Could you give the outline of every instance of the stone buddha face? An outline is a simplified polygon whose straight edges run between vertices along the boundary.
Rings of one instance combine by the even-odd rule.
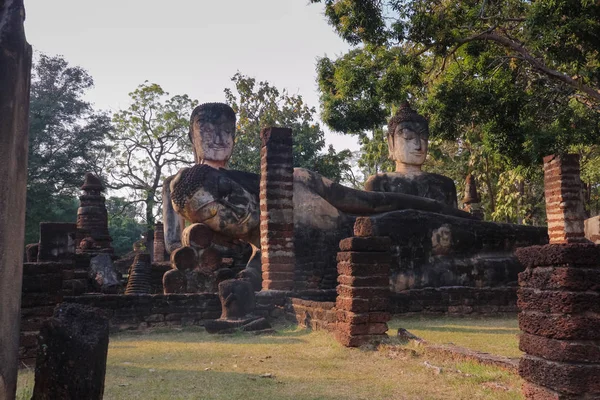
[[[207,164],[215,168],[225,168],[233,150],[236,125],[235,113],[228,105],[221,103],[208,103],[196,107],[192,113],[190,121],[190,128],[189,137],[192,142],[195,156],[196,163],[201,164]]]
[[[396,171],[404,173],[421,173],[421,167],[425,161],[427,155],[429,131],[427,121],[413,110],[408,105],[404,105],[399,111],[397,115],[390,121],[388,133],[389,156],[396,162]]]
[[[258,195],[252,193],[230,177],[224,169],[218,170],[206,165],[197,165],[193,167],[180,170],[171,183],[171,198],[175,211],[193,223],[203,223],[213,230],[230,237],[251,239],[258,230],[259,226],[259,218]]]

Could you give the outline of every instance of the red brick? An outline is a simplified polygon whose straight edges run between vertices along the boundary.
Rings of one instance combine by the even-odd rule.
[[[347,298],[338,296],[336,300],[336,308],[341,310],[350,311],[357,313],[363,313],[369,311],[369,300],[365,299],[355,298]]]
[[[532,383],[525,381],[523,385],[522,390],[525,399],[536,400],[575,400],[575,398],[569,395],[564,395],[541,386],[536,385]]]
[[[364,298],[385,297],[390,295],[389,287],[383,287],[379,286],[375,287],[355,287],[343,285],[337,285],[337,292],[339,296],[346,297],[359,297]]]
[[[384,334],[388,331],[388,327],[386,323],[370,323],[366,326],[368,326],[368,334],[374,335]]]
[[[292,272],[277,272],[269,271],[267,272],[263,272],[262,275],[262,279],[264,280],[281,281],[281,280],[286,281],[293,281],[294,277],[294,273]]]
[[[385,323],[391,320],[391,314],[388,312],[369,312],[369,322],[372,323]]]
[[[336,326],[336,331],[344,334],[353,336],[358,335],[365,335],[369,333],[369,324],[365,323],[366,324],[357,324],[338,322]]]
[[[262,272],[294,272],[295,270],[295,264],[291,263],[271,263],[269,259],[267,259],[265,263],[263,259],[263,263],[261,267]]]
[[[293,280],[281,281],[280,281],[263,280],[262,285],[263,290],[292,290],[294,284]]]
[[[337,310],[336,315],[337,321],[341,323],[360,324],[365,324],[369,322],[370,314],[368,313],[356,313],[348,311],[342,310]]]

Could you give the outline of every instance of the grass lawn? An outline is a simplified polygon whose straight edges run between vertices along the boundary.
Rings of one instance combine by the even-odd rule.
[[[406,317],[398,316],[389,323],[390,329],[387,334],[396,335],[398,327],[404,328],[422,339],[438,344],[450,343],[471,349],[509,357],[519,357],[523,354],[518,350],[518,338],[519,330],[516,316],[487,317],[483,318],[417,316]]]
[[[486,367],[470,362],[457,362],[420,353],[419,346],[408,344],[405,351],[393,351],[385,347],[377,351],[343,348],[328,333],[298,330],[296,326],[277,326],[278,334],[262,336],[243,334],[227,336],[209,335],[201,329],[137,334],[120,334],[111,337],[109,347],[105,399],[169,399],[317,400],[440,399],[521,399],[520,388],[522,382],[518,376],[493,367]],[[453,326],[464,327],[463,331],[455,329],[455,336],[463,336],[468,326],[489,328],[483,341],[504,340],[508,335],[500,327],[492,330],[493,322],[460,320],[452,324],[436,319],[429,321],[435,327]],[[18,399],[30,399],[33,383],[33,372],[23,370],[19,376]],[[426,320],[402,318],[393,322],[393,328],[402,320],[402,326],[423,337],[426,325]],[[448,340],[461,345],[465,345],[451,335]],[[476,332],[466,332],[476,336]]]

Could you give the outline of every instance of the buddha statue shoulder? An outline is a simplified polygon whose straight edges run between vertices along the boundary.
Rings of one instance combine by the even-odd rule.
[[[395,172],[381,173],[369,177],[365,184],[365,190],[370,191],[400,193],[432,199],[452,207],[457,208],[457,197],[456,188],[453,180],[440,174],[428,173],[422,170],[428,151],[428,142],[429,132],[428,121],[411,108],[408,103],[404,103],[399,109],[396,115],[389,120],[387,138],[390,158],[395,161],[396,167]]]

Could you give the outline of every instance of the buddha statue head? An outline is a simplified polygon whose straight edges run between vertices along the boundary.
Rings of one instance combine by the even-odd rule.
[[[231,107],[223,103],[205,103],[195,108],[192,113],[190,120],[190,124],[189,137],[192,143],[196,163],[209,165],[215,168],[225,168],[233,150],[236,125],[236,118],[235,113]]]
[[[396,164],[396,172],[412,175],[421,174],[421,168],[427,156],[429,130],[427,120],[410,107],[406,101],[398,110],[395,116],[391,118],[388,124],[388,131],[387,136],[390,159],[394,160]]]

